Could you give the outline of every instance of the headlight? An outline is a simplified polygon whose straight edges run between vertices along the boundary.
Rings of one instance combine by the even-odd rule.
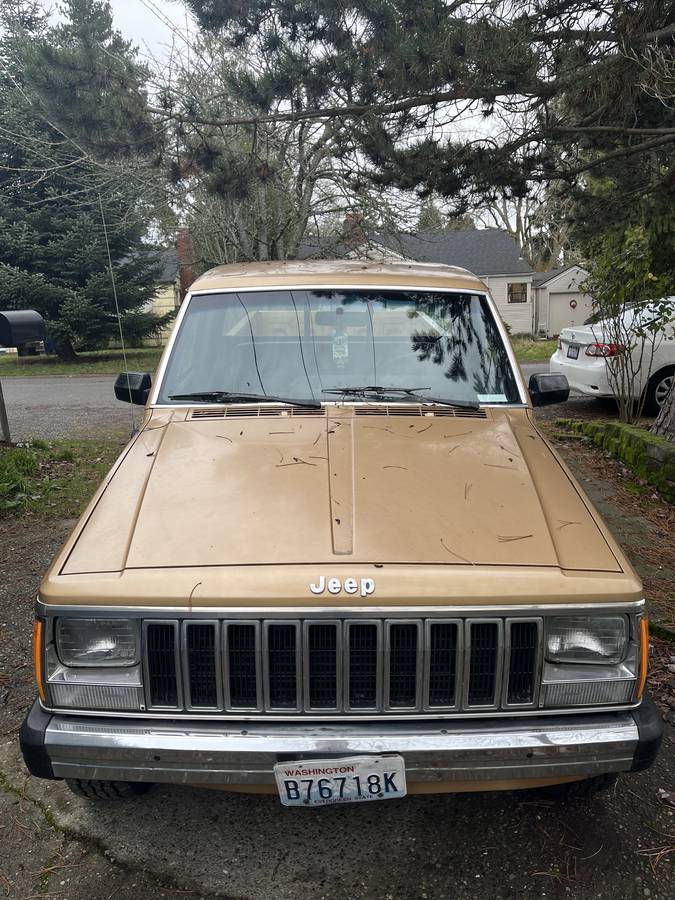
[[[59,618],[56,623],[56,648],[60,660],[66,667],[109,666],[121,667],[135,665],[139,659],[139,647],[138,622],[127,619],[66,618]]]
[[[627,639],[627,622],[624,616],[583,617],[553,617],[549,620],[547,634],[547,659],[553,662],[569,663],[619,663],[625,654]]]

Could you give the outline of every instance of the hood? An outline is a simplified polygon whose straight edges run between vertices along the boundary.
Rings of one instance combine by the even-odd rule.
[[[75,540],[60,572],[67,574],[164,567],[339,563],[544,566],[614,572],[622,570],[590,509],[548,445],[530,423],[527,410],[481,410],[460,415],[445,407],[430,415],[425,408],[372,406],[304,410],[264,407],[201,409],[175,412],[168,424],[154,426],[152,417],[107,482]]]

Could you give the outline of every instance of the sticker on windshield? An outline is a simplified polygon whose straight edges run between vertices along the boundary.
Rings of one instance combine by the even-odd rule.
[[[484,403],[494,403],[507,402],[507,398],[505,394],[477,394],[477,398],[479,402]]]
[[[348,339],[347,335],[335,335],[332,348],[333,352],[333,359],[337,368],[342,368],[344,367],[349,355]]]

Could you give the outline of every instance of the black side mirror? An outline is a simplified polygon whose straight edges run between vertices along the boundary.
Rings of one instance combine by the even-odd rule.
[[[543,373],[531,375],[529,382],[529,391],[532,402],[535,407],[554,404],[564,402],[568,400],[570,391],[567,377],[561,374],[548,374]]]
[[[146,404],[151,387],[151,377],[150,373],[142,373],[126,372],[120,374],[117,378],[114,386],[114,390],[117,400],[143,406]]]

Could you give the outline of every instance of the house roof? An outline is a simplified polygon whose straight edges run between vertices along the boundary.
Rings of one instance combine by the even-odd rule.
[[[527,261],[522,257],[515,241],[504,231],[497,229],[467,229],[440,233],[420,232],[416,234],[396,233],[381,233],[364,240],[363,244],[372,248],[377,245],[403,257],[421,262],[438,263],[462,267],[480,276],[520,274],[531,274],[533,270]],[[357,252],[357,246],[340,241],[331,245],[314,240],[304,242],[299,251],[299,258],[325,257],[329,254],[338,257]]]
[[[575,264],[570,264],[570,265],[552,269],[546,272],[535,272],[533,276],[532,283],[534,287],[539,287],[547,283],[563,273],[574,268],[578,268],[585,272],[584,268]]]
[[[162,284],[173,283],[178,276],[179,268],[179,260],[177,251],[174,247],[157,251],[158,262],[162,264],[158,282]]]

